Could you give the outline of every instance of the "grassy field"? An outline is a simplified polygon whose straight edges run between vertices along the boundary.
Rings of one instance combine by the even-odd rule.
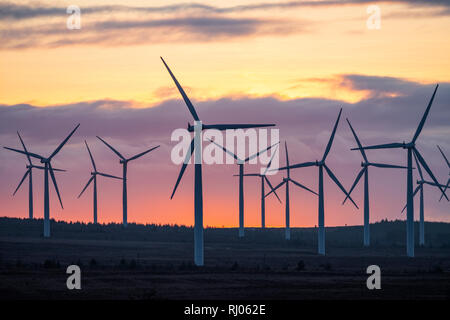
[[[237,229],[205,229],[205,267],[199,268],[192,265],[193,251],[193,232],[191,228],[175,226],[136,225],[131,224],[125,229],[118,224],[102,225],[56,222],[52,221],[52,239],[42,239],[42,220],[24,220],[0,217],[0,299],[277,299],[450,299],[450,223],[426,223],[426,246],[422,248],[416,247],[416,258],[405,258],[405,221],[382,222],[371,225],[373,247],[362,248],[362,227],[345,227],[327,228],[327,256],[317,256],[316,228],[293,228],[291,241],[283,240],[284,229],[270,228],[264,230],[252,228],[246,229],[246,237],[239,240]],[[71,264],[80,265],[82,272],[82,290],[68,290],[66,286],[66,267]],[[368,290],[366,286],[366,267],[374,263],[381,268],[381,290]]]

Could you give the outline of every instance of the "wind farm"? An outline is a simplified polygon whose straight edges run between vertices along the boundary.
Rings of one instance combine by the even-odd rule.
[[[269,150],[276,145],[272,145],[244,159],[239,158],[237,154],[220,145],[212,140],[208,140],[218,147],[231,156],[236,160],[239,167],[239,175],[238,173],[239,180],[239,237],[243,238],[245,233],[244,224],[244,176],[255,176],[255,174],[244,174],[244,164],[257,157],[261,154],[269,151]],[[265,225],[265,213],[264,196],[262,196],[261,203],[261,217],[262,221],[261,225],[263,229]],[[261,187],[264,191],[264,182],[266,181],[273,190],[270,182],[264,174],[257,176],[262,178],[262,185]],[[266,173],[269,167],[270,167],[271,161],[270,161],[266,170],[265,169]],[[274,152],[272,159],[275,154]]]
[[[49,156],[50,157],[44,157],[38,154],[7,147],[3,147],[8,150],[9,150],[29,156],[40,160],[40,162],[44,164],[44,227],[44,231],[43,233],[44,237],[50,237],[50,207],[49,184],[48,177],[50,173],[50,175],[62,209],[63,206],[59,190],[57,184],[54,172],[51,163],[52,158],[58,154],[58,153],[76,131],[80,125],[79,123]]]
[[[290,169],[288,151],[287,144],[285,141],[285,147],[286,167],[287,177],[283,178],[283,181],[281,182],[267,194],[263,197],[269,196],[272,192],[276,194],[276,190],[285,184],[285,240],[291,240],[290,219],[290,210],[289,187],[289,183],[292,182],[296,186],[316,195],[319,195],[309,188],[294,180],[290,176]]]
[[[431,220],[432,210],[425,220],[424,185],[430,185],[436,197],[426,205],[448,205],[448,182],[439,179],[450,166],[442,148],[438,145],[439,175],[433,173],[416,145],[430,112],[438,87],[434,91],[411,141],[400,143],[366,145],[359,140],[360,131],[366,132],[364,141],[385,138],[382,131],[358,129],[358,135],[347,117],[348,131],[338,129],[343,112],[349,116],[356,112],[349,106],[340,108],[335,119],[332,105],[325,116],[319,113],[319,125],[303,121],[304,131],[284,139],[285,165],[279,166],[280,141],[267,143],[268,135],[255,130],[275,130],[270,135],[283,136],[283,125],[275,125],[281,117],[235,111],[231,114],[219,114],[220,123],[204,124],[198,114],[197,109],[206,113],[205,119],[211,120],[210,106],[199,100],[195,106],[162,57],[163,64],[182,99],[174,95],[173,106],[152,109],[155,115],[169,113],[168,118],[177,117],[178,124],[185,120],[179,102],[184,103],[195,122],[185,129],[174,127],[171,135],[151,137],[152,142],[163,142],[127,158],[124,154],[142,147],[136,141],[147,141],[148,137],[132,140],[127,136],[137,128],[165,127],[164,123],[143,116],[140,109],[138,119],[123,129],[92,128],[73,138],[79,123],[54,150],[54,131],[44,133],[45,139],[40,140],[27,130],[26,140],[53,150],[48,157],[30,151],[17,130],[21,148],[5,147],[8,159],[12,157],[11,151],[26,159],[26,170],[12,195],[16,195],[28,177],[28,212],[21,210],[19,215],[27,219],[0,217],[0,239],[2,243],[0,266],[0,281],[9,273],[14,262],[20,272],[12,276],[20,284],[13,289],[0,285],[0,293],[11,291],[18,297],[25,297],[27,288],[21,286],[37,277],[45,279],[32,290],[44,291],[47,298],[61,295],[52,272],[59,272],[62,264],[81,265],[94,285],[87,292],[85,298],[104,299],[113,297],[94,279],[99,270],[134,284],[118,293],[121,298],[133,298],[137,289],[139,299],[208,298],[228,299],[234,297],[245,299],[254,297],[282,299],[293,294],[285,287],[294,281],[301,283],[292,297],[302,299],[309,297],[332,299],[338,297],[361,298],[361,275],[355,276],[371,261],[389,266],[394,287],[387,290],[386,298],[397,299],[419,275],[424,275],[417,283],[426,297],[447,295],[445,283],[450,264],[450,223]],[[62,209],[62,200],[54,173],[65,170],[54,168],[51,162],[67,143],[67,153],[61,161],[68,170],[64,185],[77,184],[73,198],[79,198],[92,186],[92,203],[87,210],[77,210],[81,214],[87,212],[88,220],[50,219],[49,174]],[[374,210],[369,207],[369,167],[407,175],[406,185],[391,184],[383,187],[407,195],[406,220],[387,220],[382,201],[370,201]],[[43,219],[33,211],[33,168],[44,173]],[[174,223],[140,223],[134,213],[129,220],[128,204],[145,207],[145,214],[157,220],[164,216],[174,216]],[[406,165],[402,165],[393,154],[384,155],[383,160],[369,160],[369,149],[407,149]],[[105,198],[99,220],[98,207],[98,176],[122,182],[122,189],[115,186],[101,192]],[[182,190],[178,200],[173,198],[190,163],[194,165],[192,197]],[[134,171],[131,181],[145,180],[132,192],[128,192],[128,163],[141,158],[141,166]],[[227,144],[230,130],[254,130],[255,141],[250,136],[240,140],[231,135],[233,148]],[[355,200],[356,187],[364,176],[363,196],[364,208],[362,214]],[[107,154],[97,153],[95,159],[86,139],[96,137]],[[345,278],[343,289],[328,293],[319,281],[329,285],[337,282],[336,276]],[[314,195],[314,197],[293,196],[290,189],[291,184]],[[345,152],[355,155],[362,157],[361,168],[354,179],[353,170],[358,163],[350,155],[339,157]],[[244,208],[244,198],[256,190],[260,200],[260,207],[250,200]],[[319,171],[299,178],[295,169],[315,167]],[[115,174],[110,151],[120,160],[122,176]],[[413,197],[420,194],[419,218],[414,220]],[[188,222],[181,222],[179,213],[193,205]],[[221,226],[204,224],[204,218],[216,215]],[[292,159],[310,158],[318,152],[322,156],[314,161],[292,163]],[[121,201],[121,219],[109,219],[110,211],[119,209]],[[89,166],[78,164],[82,153],[89,155]],[[244,185],[248,177],[257,177],[260,183],[255,190],[255,183]],[[194,277],[200,282],[195,293],[185,293],[194,290],[189,277]],[[214,162],[203,161],[206,150],[216,157]],[[338,187],[339,200],[336,204],[336,190],[325,188],[327,182]],[[218,161],[224,153],[232,158],[232,164]],[[371,188],[371,196],[380,199],[380,188]],[[413,193],[413,169],[420,175]],[[385,176],[371,175],[371,182],[384,181]],[[312,283],[317,286],[314,294],[304,289]],[[171,178],[180,163],[180,168],[174,186]],[[167,199],[163,206],[158,205],[162,191]],[[227,283],[226,290],[218,290],[215,283]],[[234,218],[226,221],[219,213],[223,211]],[[285,190],[284,202],[277,193],[283,186]],[[159,148],[152,159],[142,157]],[[312,180],[318,183],[318,190],[308,187]],[[274,187],[268,177],[282,180]],[[389,201],[398,200],[385,192],[383,196]],[[352,178],[350,188],[343,187],[347,178]],[[325,206],[327,210],[327,221],[341,221],[325,225]],[[238,173],[229,174],[228,169],[239,167]],[[414,243],[415,232],[419,235],[419,246]],[[279,202],[265,200],[273,194]],[[317,223],[307,225],[306,221],[316,218]],[[39,160],[44,166],[34,164],[32,158]],[[403,247],[405,236],[407,249],[405,256]],[[341,206],[349,200],[354,206]],[[242,294],[244,284],[250,290]],[[108,170],[98,170],[97,163]],[[149,280],[160,284],[148,286]],[[432,180],[424,178],[424,170]],[[91,175],[86,183],[87,169]],[[222,134],[227,139],[215,139]],[[374,121],[370,126],[382,125]],[[288,140],[293,147],[288,151]],[[440,202],[437,195],[447,200]],[[266,163],[258,158],[267,157]],[[240,154],[241,149],[251,151]]]
[[[279,170],[288,170],[298,168],[303,168],[315,166],[318,167],[318,254],[325,255],[325,223],[324,200],[323,173],[324,168],[328,175],[331,179],[339,188],[350,200],[357,209],[358,207],[349,194],[335,175],[328,167],[325,162],[326,159],[331,149],[338,125],[341,115],[343,109],[340,109],[337,119],[333,128],[327,145],[321,160],[317,160],[314,162],[305,162],[292,165],[288,165],[284,167],[279,168]]]
[[[415,248],[414,241],[414,214],[413,191],[413,173],[412,160],[413,154],[417,157],[418,161],[422,166],[436,185],[441,191],[444,197],[448,200],[448,198],[428,165],[421,154],[416,147],[416,142],[424,126],[426,120],[429,113],[439,85],[436,85],[433,93],[412,139],[409,143],[392,143],[361,147],[352,150],[388,149],[400,148],[407,150],[407,177],[406,198],[407,218],[406,225],[407,223],[406,246],[407,256],[414,257],[414,252]]]

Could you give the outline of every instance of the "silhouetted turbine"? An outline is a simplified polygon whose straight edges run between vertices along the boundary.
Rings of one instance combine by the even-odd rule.
[[[289,182],[291,182],[295,185],[312,193],[318,195],[316,192],[294,180],[290,176],[289,156],[288,155],[287,143],[285,141],[286,163],[287,177],[283,178],[283,181],[276,186],[273,190],[266,195],[267,196],[285,184],[287,189],[285,189],[286,193],[285,214],[285,239],[289,241],[291,237],[290,228],[290,210],[289,187]]]
[[[377,163],[373,163],[368,161],[365,151],[363,149],[359,149],[364,160],[361,163],[362,168],[356,178],[349,192],[349,196],[358,183],[363,174],[364,176],[364,242],[364,246],[370,246],[370,229],[369,206],[369,189],[368,174],[370,166],[382,168],[400,168],[407,169],[407,167],[387,164]],[[350,128],[359,148],[363,148],[349,120],[346,119]],[[348,196],[344,199],[343,204],[344,204],[348,198]]]
[[[419,163],[416,155],[414,153],[414,156],[418,171],[420,176],[420,180],[417,180],[417,186],[413,194],[413,198],[420,190],[420,200],[419,209],[420,207],[419,214],[420,212],[419,219],[419,245],[421,246],[425,245],[425,241],[424,218],[424,197],[423,188],[424,184],[433,185],[431,186],[439,187],[439,186],[432,182],[427,181],[424,179],[420,164]],[[403,213],[407,206],[405,205],[401,212]],[[446,186],[440,185],[440,187],[444,187]]]
[[[450,169],[450,164],[447,158],[442,150],[439,146],[437,146],[439,150],[446,162],[449,169]],[[447,181],[444,191],[445,193],[450,184],[450,177]],[[442,194],[439,201],[443,199],[442,198],[444,195]],[[449,174],[450,176],[450,171]]]
[[[194,226],[194,262],[196,266],[204,266],[203,226],[203,211],[202,188],[201,142],[201,131],[207,129],[215,129],[220,130],[249,128],[275,126],[272,124],[221,124],[205,125],[201,122],[193,105],[183,89],[162,57],[161,58],[162,61],[170,75],[188,108],[194,120],[196,128],[194,137],[191,142],[189,151],[187,152],[185,160],[182,166],[171,196],[172,199],[189,161],[195,149],[194,159],[195,167],[195,180],[194,209],[195,213]],[[194,126],[188,125],[188,131],[194,131]],[[195,146],[197,140],[199,145],[200,146]]]
[[[207,139],[228,154],[232,156],[236,160],[239,167],[239,174],[235,176],[239,176],[239,236],[240,238],[244,237],[244,188],[243,177],[249,175],[244,174],[244,164],[249,161],[255,158],[261,154],[268,151],[274,146],[278,144],[279,142],[266,148],[265,150],[259,151],[255,154],[248,157],[244,159],[239,158],[237,155],[226,148],[218,144],[214,141],[210,139]],[[255,176],[252,173],[251,176]],[[262,175],[257,175],[262,177]],[[270,186],[270,181],[269,184]]]
[[[448,199],[436,178],[415,145],[416,141],[422,130],[438,88],[437,84],[423,116],[414,135],[412,140],[408,143],[393,143],[354,148],[351,150],[364,149],[384,149],[401,148],[407,150],[407,189],[406,193],[407,203],[407,231],[406,235],[407,249],[407,256],[414,257],[414,214],[413,191],[412,158],[413,153],[416,155],[419,162],[427,172],[434,182],[439,187],[446,198]]]
[[[91,152],[88,145],[86,141],[85,140],[85,144],[89,154],[94,171],[92,172],[91,173],[91,177],[88,181],[87,183],[78,196],[79,199],[81,196],[93,180],[94,183],[93,186],[93,223],[97,225],[97,175],[122,180],[122,178],[108,174],[99,172],[97,170],[96,165]]]
[[[63,207],[62,202],[54,173],[55,169],[53,169],[51,165],[51,161],[53,158],[61,149],[74,133],[80,125],[79,123],[73,130],[61,143],[48,158],[44,157],[38,154],[11,148],[5,147],[3,148],[10,150],[32,157],[39,159],[44,165],[44,228],[44,237],[50,237],[50,220],[49,195],[49,191],[48,176],[49,172],[62,209]]]
[[[46,169],[42,166],[37,166],[33,164],[29,155],[27,153],[26,157],[27,156],[28,163],[26,166],[27,169],[25,173],[14,192],[13,195],[14,196],[20,188],[25,179],[28,177],[29,187],[29,219],[33,219],[33,190],[32,173],[32,169],[34,168],[43,170]],[[26,147],[19,133],[20,132],[17,132],[18,136],[23,147],[23,151],[28,152]],[[54,167],[53,171],[64,171],[66,170],[56,169]]]
[[[149,149],[143,152],[131,157],[127,159],[120,153],[103,139],[98,136],[96,137],[100,140],[111,150],[120,158],[119,163],[122,164],[123,168],[123,174],[122,178],[123,182],[123,197],[122,201],[123,207],[123,226],[127,228],[127,168],[128,162],[137,159],[142,156],[150,152],[159,147],[159,145],[155,147]]]
[[[357,209],[358,207],[334,174],[328,167],[325,162],[332,145],[336,131],[342,111],[342,107],[339,113],[328,143],[325,150],[323,157],[320,161],[310,162],[301,163],[285,167],[280,168],[279,170],[285,170],[290,167],[290,169],[317,166],[319,170],[319,179],[318,216],[318,253],[325,256],[325,248],[324,207],[324,200],[323,177],[323,171],[324,167],[329,176],[333,181],[341,190],[344,194],[349,196],[350,201],[354,204]]]
[[[265,196],[266,198],[265,191],[265,182],[268,182],[267,183],[277,198],[280,203],[281,203],[281,201],[269,180],[267,177],[267,172],[271,166],[272,161],[275,155],[276,151],[275,151],[272,156],[266,168],[263,173],[264,174],[251,174],[253,173],[248,174],[244,174],[244,176],[253,176],[260,177],[261,179],[261,226],[263,230],[265,227]]]

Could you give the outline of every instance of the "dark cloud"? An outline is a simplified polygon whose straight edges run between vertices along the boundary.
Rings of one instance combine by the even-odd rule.
[[[425,7],[450,7],[450,3],[445,0],[386,0],[382,1],[370,0],[323,0],[321,1],[296,1],[255,3],[246,5],[241,5],[225,7],[217,7],[209,5],[197,3],[184,3],[164,6],[146,7],[135,7],[116,5],[82,7],[82,14],[92,14],[116,12],[125,12],[132,11],[150,13],[166,13],[183,12],[191,10],[215,13],[226,13],[274,9],[288,9],[300,7],[310,7],[333,6],[368,4],[385,3],[397,3]],[[48,6],[39,4],[27,5],[21,5],[8,2],[0,3],[0,19],[9,19],[20,20],[40,17],[44,17],[65,15],[66,9],[65,7]]]
[[[251,35],[266,34],[288,35],[292,32],[302,32],[305,28],[305,23],[286,21],[281,21],[273,19],[243,18],[215,17],[180,17],[176,18],[139,20],[113,20],[94,23],[90,25],[83,26],[81,30],[67,30],[65,24],[54,23],[31,27],[16,27],[0,30],[1,43],[0,48],[7,49],[21,49],[33,47],[58,47],[76,44],[119,45],[126,45],[180,41],[187,42],[198,42],[242,37]]]

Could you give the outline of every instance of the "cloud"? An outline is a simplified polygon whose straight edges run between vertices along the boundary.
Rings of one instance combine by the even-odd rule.
[[[10,2],[0,3],[0,39],[0,49],[52,48],[79,45],[118,46],[174,42],[203,42],[229,40],[253,36],[281,36],[309,32],[318,24],[306,20],[278,18],[274,15],[255,18],[254,10],[267,14],[271,10],[286,10],[307,7],[330,7],[371,4],[377,1],[362,0],[324,1],[256,2],[252,4],[221,7],[198,3],[185,3],[162,6],[148,6],[136,7],[120,5],[110,5],[81,7],[82,30],[67,30],[65,21],[68,17],[65,7],[41,4],[17,4]],[[381,2],[407,5],[412,9],[389,13],[385,18],[411,17],[411,15],[432,16],[445,16],[450,14],[450,6],[448,1],[404,0],[390,0]]]
[[[375,4],[376,2],[405,4],[413,6],[428,7],[441,7],[446,8],[450,7],[449,1],[443,0],[387,0],[383,1],[363,0],[322,0],[318,1],[296,1],[274,2],[257,2],[245,5],[238,5],[226,7],[220,7],[197,3],[184,3],[162,6],[132,7],[133,6],[113,5],[82,7],[82,14],[90,14],[126,12],[159,13],[173,13],[191,11],[222,14],[227,13],[242,12],[259,10],[282,9],[289,9],[301,7],[318,7],[339,6],[369,4]],[[21,5],[10,2],[0,3],[0,19],[22,20],[43,17],[51,17],[65,15],[66,7],[59,7],[39,4],[25,5]]]
[[[273,19],[220,17],[198,17],[181,17],[161,19],[153,19],[115,20],[96,22],[89,25],[85,25],[79,30],[67,30],[65,24],[59,23],[46,23],[42,25],[30,27],[16,27],[0,30],[1,43],[0,48],[5,49],[23,49],[33,47],[58,47],[78,44],[115,45],[128,45],[179,41],[188,42],[203,42],[244,37],[252,35],[285,35],[295,32],[305,31],[306,22],[300,22],[284,21]]]

